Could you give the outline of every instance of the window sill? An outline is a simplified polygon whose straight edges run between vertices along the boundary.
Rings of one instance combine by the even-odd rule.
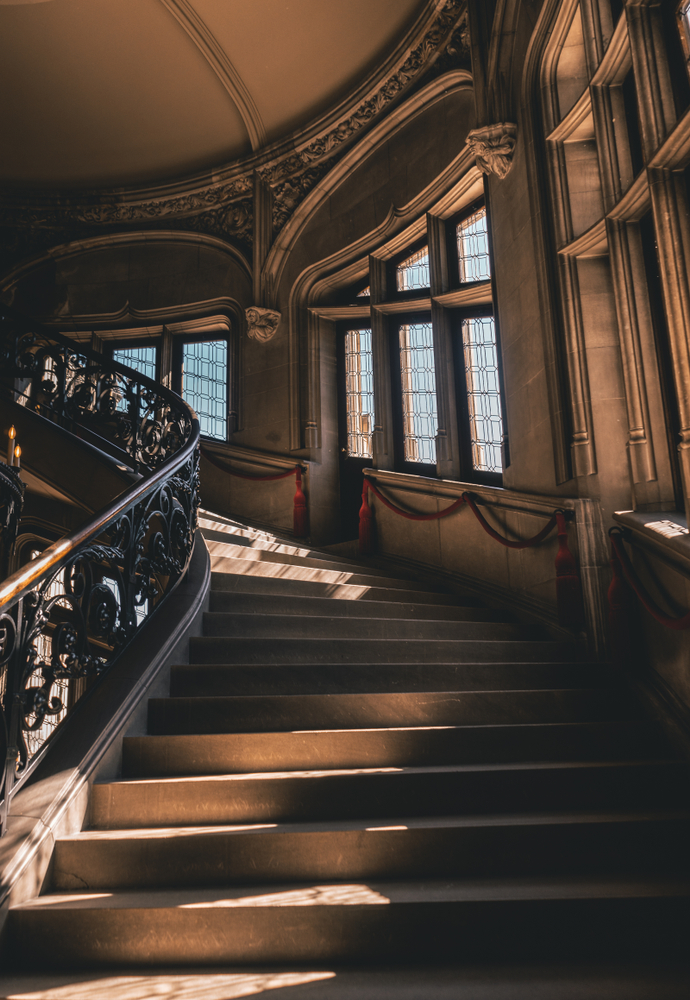
[[[647,512],[627,511],[616,512],[613,517],[617,524],[631,532],[634,537],[634,543],[639,545],[685,575],[690,576],[690,536],[685,515],[676,510]]]

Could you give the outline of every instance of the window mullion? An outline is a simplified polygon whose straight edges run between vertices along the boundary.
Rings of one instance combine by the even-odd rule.
[[[375,257],[369,257],[371,318],[375,421],[373,439],[373,467],[380,469],[391,470],[395,467],[391,374],[389,355],[388,319],[375,305],[386,301],[387,289],[386,285],[387,273],[386,262]]]
[[[433,301],[434,297],[449,291],[448,254],[446,244],[446,223],[433,215],[427,215],[427,225],[432,305],[431,315],[436,376],[437,410],[437,422],[436,457],[437,475],[442,478],[459,478],[461,465],[458,429],[458,419],[455,395],[455,372],[452,337],[447,311]]]

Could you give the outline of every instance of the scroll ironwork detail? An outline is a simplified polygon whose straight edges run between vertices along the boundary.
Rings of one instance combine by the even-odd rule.
[[[0,367],[5,391],[36,412],[70,430],[78,426],[82,437],[90,435],[104,448],[124,453],[131,468],[145,474],[85,527],[54,544],[0,584],[0,736],[5,764],[0,780],[0,819],[3,831],[12,794],[51,745],[61,725],[81,696],[105,673],[186,573],[192,553],[199,502],[199,424],[194,414],[178,396],[137,373],[45,329],[27,330],[12,317],[0,327]]]

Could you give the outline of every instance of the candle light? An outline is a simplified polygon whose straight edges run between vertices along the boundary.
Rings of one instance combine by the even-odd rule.
[[[14,460],[15,458],[14,464],[17,469],[20,469],[21,465],[20,466],[21,452],[21,447],[17,444],[14,450]]]
[[[13,465],[14,449],[14,440],[16,436],[16,429],[13,424],[8,431],[8,434],[7,465],[12,466]]]

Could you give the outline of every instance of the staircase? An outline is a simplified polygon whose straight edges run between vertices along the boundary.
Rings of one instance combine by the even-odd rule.
[[[149,735],[124,740],[123,779],[93,786],[89,829],[56,843],[50,884],[43,894],[10,912],[10,949],[19,970],[42,966],[47,973],[170,970],[220,966],[298,968],[281,981],[289,997],[537,997],[555,961],[567,971],[545,997],[686,997],[688,981],[682,968],[690,927],[688,770],[606,667],[584,662],[578,648],[446,592],[206,514],[200,523],[214,562],[212,593],[203,636],[191,641],[190,663],[173,667],[170,696],[149,701]],[[595,976],[592,992],[574,992],[585,969],[604,961],[617,991],[608,993]],[[479,967],[485,992],[469,990],[467,969]],[[514,992],[496,992],[504,978]]]

